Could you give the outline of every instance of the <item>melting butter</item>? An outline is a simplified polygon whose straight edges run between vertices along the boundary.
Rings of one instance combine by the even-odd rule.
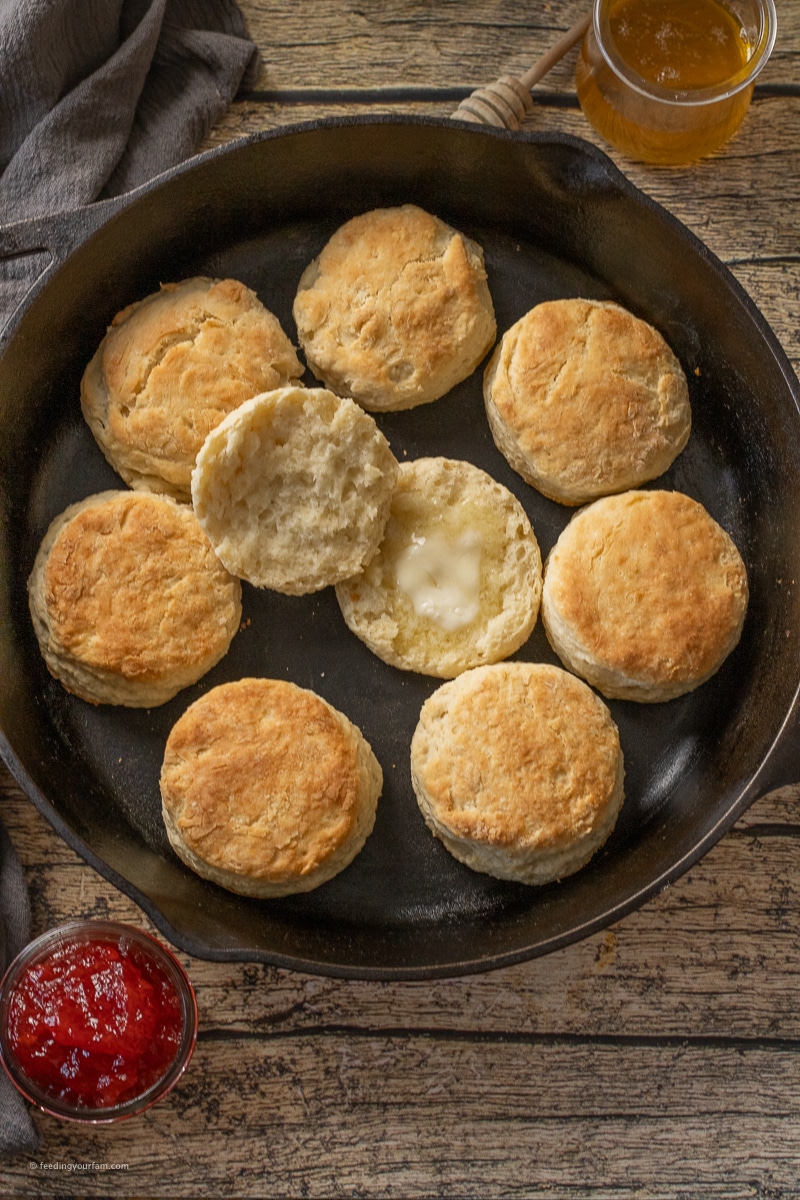
[[[476,533],[465,531],[452,538],[438,531],[424,537],[413,535],[411,542],[398,557],[396,571],[398,585],[410,598],[417,614],[432,619],[448,632],[453,632],[470,624],[478,614],[480,603],[480,582],[481,542]]]

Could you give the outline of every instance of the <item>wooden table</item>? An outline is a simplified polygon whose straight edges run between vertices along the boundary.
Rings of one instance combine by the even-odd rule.
[[[0,1195],[230,1197],[780,1197],[800,1194],[800,786],[763,797],[708,856],[672,887],[608,930],[543,959],[478,976],[444,981],[391,983],[340,981],[251,964],[215,964],[182,956],[196,985],[201,1015],[198,1048],[189,1071],[168,1101],[136,1120],[93,1132],[37,1117],[43,1143],[34,1165],[22,1159],[0,1164]],[[462,95],[508,71],[519,74],[581,15],[587,0],[500,4],[491,0],[363,0],[304,5],[291,0],[244,0],[242,6],[265,59],[258,87],[235,102],[209,143],[325,114],[380,112],[449,115]],[[779,0],[779,39],[743,129],[719,156],[686,169],[649,168],[611,154],[634,182],[688,225],[732,270],[765,314],[797,370],[800,358],[800,3]],[[31,881],[34,933],[76,915],[121,918],[148,927],[139,909],[70,852],[3,771],[1,811]],[[594,137],[575,102],[572,53],[540,86],[529,127]]]

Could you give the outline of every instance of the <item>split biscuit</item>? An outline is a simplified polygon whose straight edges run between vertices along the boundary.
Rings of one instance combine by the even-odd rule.
[[[336,393],[349,396],[371,411],[399,411],[436,400],[472,373],[495,341],[496,325],[481,247],[433,215],[411,204],[375,210],[356,216],[338,229],[301,277],[293,308],[299,340],[312,373]]]
[[[666,701],[696,689],[716,672],[739,641],[749,598],[746,568],[733,541],[699,502],[679,492],[636,490],[599,500],[578,512],[560,535],[545,564],[542,615],[549,642],[564,664],[608,697],[647,702]]]
[[[529,884],[544,884],[564,877],[580,869],[608,838],[615,825],[624,796],[624,763],[618,731],[606,705],[587,685],[560,668],[551,665],[515,662],[477,668],[441,686],[423,705],[411,745],[412,784],[426,824],[456,858],[473,869],[503,879]]]
[[[542,583],[541,555],[536,537],[524,509],[511,492],[474,465],[464,461],[432,456],[402,463],[383,540],[361,573],[336,586],[337,599],[348,627],[382,660],[398,668],[449,679],[472,667],[506,658],[527,640],[538,617]]]
[[[129,486],[189,500],[191,471],[206,436],[227,414],[251,396],[299,379],[304,369],[277,318],[264,307],[254,292],[238,281],[199,277],[162,285],[159,291],[117,313],[84,374],[81,384],[81,404],[84,416],[107,460]]]
[[[317,591],[359,571],[379,546],[387,518],[399,466],[373,418],[356,404],[325,389],[287,387],[256,396],[227,416],[209,435],[199,453],[192,481],[192,502],[198,518],[222,562],[232,572],[254,585],[296,595]]]
[[[110,491],[94,495],[65,509],[51,524],[41,544],[28,583],[30,613],[47,669],[72,693],[92,703],[144,707],[159,706],[204,675],[225,655],[241,621],[241,584],[220,563],[190,508],[166,496],[130,491]]]
[[[679,361],[658,331],[615,303],[581,299],[547,301],[534,307],[504,334],[484,372],[484,401],[494,442],[515,471],[546,496],[565,505],[580,505],[596,498],[634,488],[663,474],[687,444],[691,428],[691,412],[687,381]]]
[[[276,897],[315,889],[348,866],[363,846],[374,825],[377,801],[382,789],[382,770],[362,733],[348,718],[319,696],[288,681],[248,678],[216,687],[194,702],[175,724],[167,739],[160,779],[163,818],[170,842],[178,856],[197,874],[239,894],[256,897]]]

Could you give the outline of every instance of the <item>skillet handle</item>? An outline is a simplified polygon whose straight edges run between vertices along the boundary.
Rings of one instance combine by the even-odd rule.
[[[795,702],[771,754],[769,756],[757,780],[757,791],[759,796],[782,787],[800,783],[800,700],[795,697]]]
[[[18,260],[6,272],[6,295],[10,302],[7,306],[6,326],[3,330],[3,314],[0,306],[0,331],[5,335],[18,317],[26,298],[32,290],[61,265],[73,250],[86,240],[125,204],[125,197],[119,197],[93,203],[73,210],[39,216],[0,226],[0,271],[5,261]]]
[[[124,197],[118,197],[97,202],[71,210],[37,216],[0,226],[0,259],[22,256],[37,252],[48,252],[56,263],[60,263],[83,241],[108,220],[111,215],[124,205]]]

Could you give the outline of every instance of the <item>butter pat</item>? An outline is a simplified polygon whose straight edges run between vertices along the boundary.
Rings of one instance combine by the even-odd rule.
[[[480,583],[481,545],[480,538],[473,531],[466,531],[453,538],[437,532],[425,537],[413,535],[410,543],[398,556],[396,570],[398,586],[410,597],[417,615],[430,618],[450,633],[468,625],[478,616],[480,605]]]

